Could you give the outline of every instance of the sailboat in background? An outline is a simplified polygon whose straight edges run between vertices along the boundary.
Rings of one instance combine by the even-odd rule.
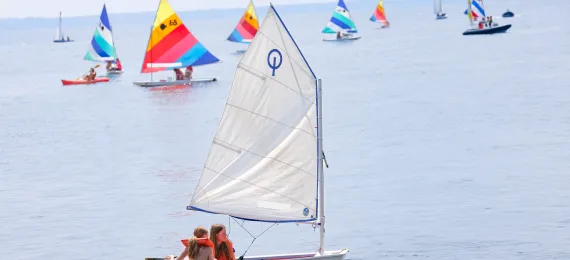
[[[381,28],[389,28],[390,26],[390,24],[387,19],[385,14],[385,10],[383,6],[383,0],[379,0],[379,2],[370,19],[370,21],[374,22],[379,23],[382,25]]]
[[[249,4],[237,25],[227,39],[228,41],[232,42],[249,44],[253,39],[257,32],[259,28],[259,24],[258,19],[254,5],[252,0],[250,0]]]
[[[308,223],[320,229],[320,246],[316,251],[305,253],[244,257],[249,260],[276,259],[306,259],[343,260],[349,250],[325,251],[324,178],[323,132],[322,117],[321,80],[317,78],[277,11],[271,4],[259,30],[237,67],[230,93],[201,175],[187,210],[227,215],[241,220],[274,223]]]
[[[447,17],[446,13],[443,12],[442,1],[443,0],[434,0],[434,14],[436,15],[436,19],[446,19]]]
[[[323,41],[353,40],[361,39],[361,36],[357,35],[358,31],[352,19],[349,11],[346,5],[343,0],[339,0],[339,1],[328,24],[322,31],[323,34],[333,35],[336,34],[335,38],[328,37],[323,39]]]
[[[58,26],[57,28],[55,37],[53,41],[54,43],[58,43],[73,42],[70,38],[65,36],[62,29],[62,12],[60,11],[59,15]]]
[[[160,0],[149,38],[146,51],[141,69],[141,73],[151,73],[151,81],[137,81],[133,84],[144,87],[148,87],[189,84],[199,82],[207,82],[216,81],[216,78],[196,79],[171,80],[171,77],[167,80],[153,81],[152,76],[154,72],[179,69],[188,67],[206,65],[220,62],[220,60],[208,51],[195,37],[187,28],[182,21],[173,10],[167,0]]]
[[[111,25],[110,20],[107,13],[106,6],[104,5],[100,16],[100,20],[94,32],[93,37],[90,43],[90,46],[84,57],[84,60],[98,62],[106,62],[110,61],[114,63],[116,67],[112,70],[107,71],[107,75],[108,74],[114,75],[123,73],[121,64],[117,54],[116,48],[114,42],[112,29]]]
[[[482,0],[467,0],[467,6],[468,4],[467,13],[471,28],[465,31],[462,35],[476,35],[487,34],[502,33],[506,32],[510,27],[511,29],[511,24],[508,24],[500,26],[498,24],[493,22],[489,22],[485,20],[485,12]],[[480,21],[477,24],[477,17],[481,17]]]

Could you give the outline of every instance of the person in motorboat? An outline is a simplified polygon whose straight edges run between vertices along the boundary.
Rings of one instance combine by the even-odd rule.
[[[235,250],[234,250],[232,242],[228,239],[225,226],[221,224],[215,224],[211,226],[210,233],[210,239],[214,245],[214,255],[217,260],[236,260],[234,254]]]
[[[185,247],[178,257],[171,255],[164,257],[168,260],[179,259],[186,259],[186,257],[192,260],[215,260],[214,255],[214,245],[212,241],[208,237],[208,232],[205,228],[201,227],[197,227],[194,231],[192,238],[188,239],[181,240]]]
[[[82,78],[85,80],[90,81],[95,80],[96,76],[96,73],[94,68],[90,68],[89,72]]]
[[[493,25],[493,21],[492,16],[489,16],[489,26],[490,28],[495,27]]]
[[[184,74],[184,79],[187,80],[191,80],[192,78],[193,70],[192,66],[187,66]]]
[[[175,75],[176,80],[182,80],[184,79],[184,75],[183,74],[179,68],[176,68],[174,69]]]

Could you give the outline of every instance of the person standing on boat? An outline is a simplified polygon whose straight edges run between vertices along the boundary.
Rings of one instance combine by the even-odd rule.
[[[210,233],[210,239],[214,245],[214,255],[217,260],[235,260],[234,250],[232,242],[228,239],[226,231],[225,226],[221,224],[215,224],[211,226]]]
[[[184,74],[184,79],[187,80],[191,80],[192,78],[193,70],[192,66],[187,66]]]

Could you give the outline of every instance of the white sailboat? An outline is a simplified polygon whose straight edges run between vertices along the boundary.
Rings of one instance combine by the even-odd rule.
[[[446,19],[447,17],[446,13],[444,13],[442,5],[442,0],[434,0],[434,14],[436,15],[436,19]]]
[[[322,140],[323,132],[322,121],[321,80],[317,78],[274,7],[271,5],[259,30],[238,65],[230,93],[206,162],[190,203],[186,209],[214,214],[222,214],[243,220],[276,223],[310,223],[320,227],[320,246],[315,252],[246,257],[251,260],[272,259],[320,259],[343,260],[349,250],[325,251],[324,185]]]
[[[70,38],[65,36],[62,29],[62,12],[60,11],[59,15],[58,26],[57,28],[55,37],[53,41],[54,43],[58,43],[73,42]]]

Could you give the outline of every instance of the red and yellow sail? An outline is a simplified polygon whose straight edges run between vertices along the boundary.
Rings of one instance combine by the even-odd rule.
[[[370,19],[373,22],[377,22],[382,24],[385,26],[389,26],[389,23],[386,18],[385,11],[383,5],[383,0],[379,0],[379,2]]]
[[[219,62],[219,59],[214,56],[194,37],[171,7],[167,0],[160,0],[160,2],[149,39],[141,71],[143,73],[148,73],[189,66],[193,66],[204,65]]]

